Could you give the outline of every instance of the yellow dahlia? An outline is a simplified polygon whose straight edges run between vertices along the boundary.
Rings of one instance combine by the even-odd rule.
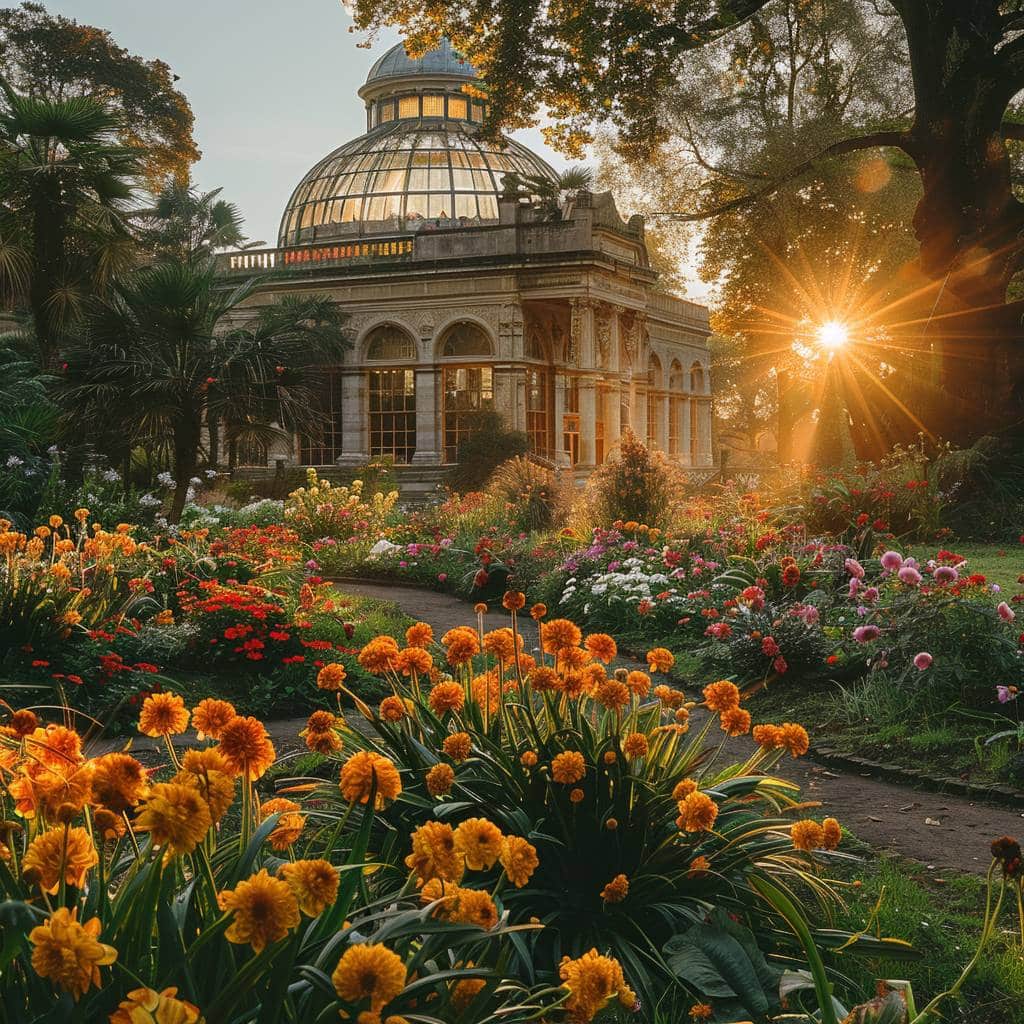
[[[458,882],[462,877],[465,863],[456,848],[455,834],[450,824],[433,821],[420,826],[412,834],[412,851],[405,859],[406,866],[416,874],[421,885],[435,878],[443,881]]]
[[[154,989],[142,988],[130,991],[109,1019],[110,1024],[198,1024],[200,1017],[200,1009],[189,1002],[177,999],[177,987],[169,987],[158,993]]]
[[[207,698],[200,701],[192,711],[192,725],[196,729],[198,738],[201,741],[207,738],[218,740],[224,726],[237,715],[236,710],[230,702],[214,698]]]
[[[563,957],[559,972],[564,987],[570,994],[564,1005],[570,1020],[576,1024],[588,1024],[609,1002],[613,997],[617,997],[621,1005],[632,1010],[636,1004],[636,996],[626,983],[619,962],[613,958],[602,956],[593,949],[577,959]]]
[[[539,860],[536,848],[524,838],[517,836],[506,836],[503,841],[500,856],[500,861],[510,882],[517,888],[521,888],[526,885],[539,865]]]
[[[29,935],[33,950],[31,960],[33,968],[40,977],[47,978],[71,994],[76,1002],[93,986],[100,987],[99,967],[111,964],[117,959],[117,950],[98,941],[101,925],[97,917],[82,925],[76,920],[77,910],[60,907],[44,923],[33,928]]]
[[[22,863],[22,871],[27,881],[36,884],[45,892],[52,894],[57,892],[62,878],[68,885],[83,888],[89,869],[98,864],[99,858],[92,839],[86,829],[81,827],[60,827],[50,829],[36,836],[26,850]]]
[[[280,814],[277,823],[266,839],[272,848],[279,851],[287,850],[301,835],[305,822],[305,816],[300,813],[301,808],[299,804],[291,800],[283,798],[274,798],[261,805],[261,820],[265,820],[272,815]]]
[[[156,737],[184,733],[188,726],[189,712],[185,707],[183,698],[178,694],[160,692],[152,694],[144,700],[139,720],[139,731],[147,736]]]
[[[257,954],[267,946],[281,939],[300,922],[299,904],[291,887],[286,881],[271,877],[265,868],[238,884],[235,889],[218,893],[218,904],[221,910],[233,914],[233,919],[224,936],[231,942],[239,945],[249,944]]]
[[[332,980],[336,992],[341,999],[353,1004],[368,1000],[373,1013],[379,1014],[380,1010],[403,991],[408,976],[404,961],[395,953],[382,944],[360,944],[351,946],[341,957],[332,975]]]
[[[237,776],[246,776],[250,781],[260,778],[274,762],[276,753],[262,722],[251,716],[238,716],[226,723],[221,732],[218,750],[223,757],[229,772]]]
[[[359,751],[351,756],[342,767],[339,784],[342,795],[346,801],[365,804],[369,801],[371,792],[376,784],[375,808],[379,810],[384,807],[385,801],[395,800],[402,791],[401,780],[397,769],[392,761],[382,755],[369,751]]]
[[[454,832],[454,842],[456,851],[465,858],[466,866],[471,870],[486,870],[492,867],[499,857],[502,851],[503,836],[499,828],[485,818],[470,818],[460,824]]]
[[[152,788],[136,820],[136,828],[140,831],[149,831],[155,847],[164,848],[168,855],[191,853],[202,840],[212,825],[211,810],[196,786],[173,783],[156,783]]]
[[[558,754],[552,759],[551,766],[552,779],[558,783],[570,785],[579,781],[586,775],[586,766],[583,754],[577,751],[565,751]]]

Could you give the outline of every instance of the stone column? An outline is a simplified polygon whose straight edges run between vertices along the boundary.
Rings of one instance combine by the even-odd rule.
[[[680,426],[680,444],[679,461],[684,466],[691,466],[691,404],[693,400],[689,395],[679,399],[681,421]]]
[[[658,414],[658,424],[657,428],[658,438],[658,444],[662,451],[668,453],[670,432],[671,398],[669,394],[662,392],[659,397]]]
[[[614,375],[608,374],[615,382],[609,392],[608,407],[605,411],[606,454],[618,445],[623,431],[629,424],[622,422],[622,403],[629,400],[629,381],[626,376],[629,371],[629,367],[623,367],[620,360],[621,350],[620,325],[618,311],[614,307],[610,314],[608,370],[617,371]]]
[[[416,449],[412,460],[412,464],[425,465],[437,465],[443,461],[443,452],[441,414],[441,369],[432,366],[416,367],[415,374],[416,402]]]
[[[336,459],[336,465],[354,467],[366,462],[369,457],[369,450],[367,424],[367,398],[366,373],[364,369],[346,367],[340,371],[341,381],[342,454]]]
[[[702,465],[709,466],[713,464],[712,439],[712,403],[710,398],[700,399],[699,412],[699,423],[700,427],[699,442],[699,456]]]
[[[553,459],[558,467],[568,467],[571,463],[570,453],[564,449],[564,422],[566,403],[566,379],[564,374],[556,372],[553,376],[553,434],[552,443]]]
[[[595,443],[597,415],[597,396],[594,378],[587,377],[580,380],[579,385],[580,420],[579,467],[590,469],[596,464],[596,447]]]

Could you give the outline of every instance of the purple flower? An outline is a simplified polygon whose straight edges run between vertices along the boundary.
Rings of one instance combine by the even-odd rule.
[[[936,583],[943,584],[956,582],[959,577],[957,570],[951,566],[940,566],[935,569],[933,576]]]
[[[851,558],[847,558],[844,563],[845,570],[853,577],[860,579],[864,577],[865,571],[862,565],[855,559]]]
[[[313,559],[309,559],[305,564],[305,568],[311,572],[314,572],[319,569],[319,563]]]
[[[913,658],[913,663],[919,671],[923,671],[929,668],[933,662],[933,658],[931,654],[927,652],[920,652]]]
[[[897,574],[899,579],[908,586],[916,586],[921,583],[922,577],[916,568],[908,564],[904,564]]]
[[[865,605],[859,605],[856,610],[858,616],[863,617],[868,614],[869,610]]]
[[[854,641],[858,643],[868,643],[878,638],[881,632],[878,626],[871,624],[860,626],[855,628],[852,634]]]
[[[614,561],[609,562],[607,567],[609,572],[614,572],[618,570],[621,566],[621,562],[617,560],[612,560]]]
[[[879,597],[879,592],[878,588],[873,586],[865,589],[861,595],[861,599],[869,604],[874,603]]]
[[[1005,601],[999,603],[996,610],[1000,618],[1007,623],[1012,623],[1015,619],[1015,613],[1011,607]]]
[[[408,562],[404,560],[400,560],[397,565],[402,568],[406,568],[408,566]]]
[[[1019,695],[1016,693],[1011,693],[1010,687],[1003,685],[997,685],[996,688],[998,701],[1003,704],[1015,699]]]
[[[996,593],[997,594],[1001,592],[1001,587],[997,584],[992,584],[990,588],[992,593]]]

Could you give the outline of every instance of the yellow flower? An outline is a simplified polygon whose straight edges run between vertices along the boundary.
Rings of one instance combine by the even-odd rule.
[[[810,852],[823,846],[825,835],[823,827],[816,821],[808,819],[795,822],[791,828],[791,837],[794,847],[799,850]]]
[[[498,915],[496,906],[488,891],[460,888],[457,891],[458,898],[450,912],[450,919],[460,923],[473,924],[484,930],[490,930],[498,923]]]
[[[450,791],[456,775],[450,765],[442,762],[433,766],[426,774],[426,787],[431,796],[438,797],[446,794]]]
[[[310,859],[286,863],[278,869],[278,877],[283,879],[291,888],[302,912],[310,917],[316,917],[336,901],[339,885],[339,873],[328,861],[321,859]]]
[[[230,702],[213,698],[206,698],[198,703],[192,713],[192,724],[196,731],[200,741],[209,738],[218,740],[224,726],[236,716],[236,710]]]
[[[458,732],[445,737],[442,746],[445,753],[458,763],[466,760],[470,755],[472,748],[472,739],[466,732]]]
[[[161,692],[152,694],[145,699],[139,721],[139,731],[145,735],[155,737],[182,733],[188,728],[189,712],[185,707],[183,698],[179,695]]]
[[[59,828],[51,829],[36,836],[25,853],[22,863],[22,870],[27,880],[35,883],[45,892],[52,894],[57,893],[62,876],[68,885],[83,888],[89,869],[98,864],[99,857],[88,831],[83,827]]]
[[[382,1007],[399,995],[405,987],[407,975],[405,964],[399,956],[382,944],[360,944],[351,946],[341,957],[332,975],[332,980],[336,992],[341,999],[353,1004],[369,1000],[371,1012],[379,1014]]]
[[[536,848],[525,839],[517,836],[507,836],[503,841],[500,856],[500,861],[510,882],[517,888],[521,888],[527,884],[539,864]]]
[[[393,762],[383,756],[371,751],[359,751],[351,756],[342,767],[339,784],[342,795],[346,801],[367,804],[370,798],[371,791],[376,784],[375,809],[382,809],[386,801],[395,800],[402,791],[400,776]]]
[[[626,875],[620,873],[604,886],[601,892],[601,896],[604,901],[608,903],[619,903],[625,900],[629,891],[629,880]]]
[[[635,732],[628,735],[623,742],[623,751],[627,758],[634,759],[642,758],[647,756],[649,750],[649,746],[647,736],[643,733]]]
[[[485,980],[481,978],[464,978],[454,984],[450,992],[450,1001],[453,1009],[460,1014],[468,1008],[479,993],[485,986]]]
[[[620,964],[613,958],[601,956],[593,949],[576,960],[563,956],[559,972],[564,987],[570,994],[564,1005],[570,1021],[587,1024],[616,996],[622,1006],[632,1010],[636,1003],[636,996],[626,984]]]
[[[233,802],[235,794],[235,781],[229,773],[224,757],[217,748],[209,748],[202,750],[187,750],[182,761],[182,771],[176,774],[171,781],[179,784],[191,786],[197,790],[208,806],[213,824],[218,823]]]
[[[570,785],[580,781],[586,773],[586,767],[583,754],[577,751],[565,751],[555,755],[551,763],[551,772],[553,780],[558,783]]]
[[[236,944],[249,944],[257,954],[268,945],[278,941],[300,922],[299,903],[290,885],[285,881],[271,877],[264,868],[247,880],[240,882],[234,890],[221,891],[218,895],[220,910],[233,913],[233,921],[224,935],[229,941]]]
[[[276,753],[263,724],[253,716],[237,716],[224,725],[221,731],[218,750],[223,757],[228,771],[236,776],[246,775],[251,781],[260,778],[274,762]]]
[[[485,818],[470,818],[460,824],[454,832],[455,850],[465,858],[466,866],[471,870],[486,870],[491,868],[501,855],[503,837],[499,828]]]
[[[198,1024],[200,1017],[200,1009],[193,1004],[177,998],[177,987],[169,987],[158,993],[152,989],[142,988],[131,991],[113,1014],[109,1017],[110,1024]]]
[[[157,783],[152,788],[136,820],[136,828],[141,831],[149,831],[154,846],[165,848],[167,855],[191,853],[207,833],[212,824],[210,808],[197,788],[179,783]]]
[[[436,715],[442,716],[449,711],[461,711],[464,705],[465,695],[463,688],[458,682],[441,682],[432,688],[429,695],[429,705]]]
[[[148,789],[148,776],[142,765],[133,757],[125,753],[115,752],[96,758],[93,762],[92,785],[92,802],[119,814],[138,804]]]
[[[299,838],[305,823],[305,817],[298,813],[301,809],[299,804],[291,800],[283,798],[274,798],[261,805],[261,820],[265,820],[273,814],[281,814],[276,825],[267,838],[272,848],[279,851],[285,850]]]
[[[710,831],[713,826],[719,811],[717,803],[705,793],[695,791],[686,796],[679,804],[680,818],[680,827],[689,832]]]
[[[100,987],[100,966],[112,964],[117,959],[117,950],[98,941],[101,925],[97,917],[82,925],[76,919],[77,911],[61,907],[53,913],[47,921],[33,929],[28,936],[33,948],[31,960],[33,968],[40,977],[48,978],[61,988],[71,993],[76,1002],[93,985]]]
[[[424,824],[412,833],[412,851],[405,859],[406,866],[417,874],[420,886],[434,878],[444,881],[457,882],[462,878],[465,863],[456,848],[455,834],[450,824],[433,821]]]

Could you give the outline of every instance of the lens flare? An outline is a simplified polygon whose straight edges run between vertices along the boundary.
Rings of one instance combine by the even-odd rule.
[[[844,347],[849,341],[849,329],[847,325],[838,321],[830,320],[820,325],[817,331],[817,340],[822,347],[830,351],[835,351]]]

